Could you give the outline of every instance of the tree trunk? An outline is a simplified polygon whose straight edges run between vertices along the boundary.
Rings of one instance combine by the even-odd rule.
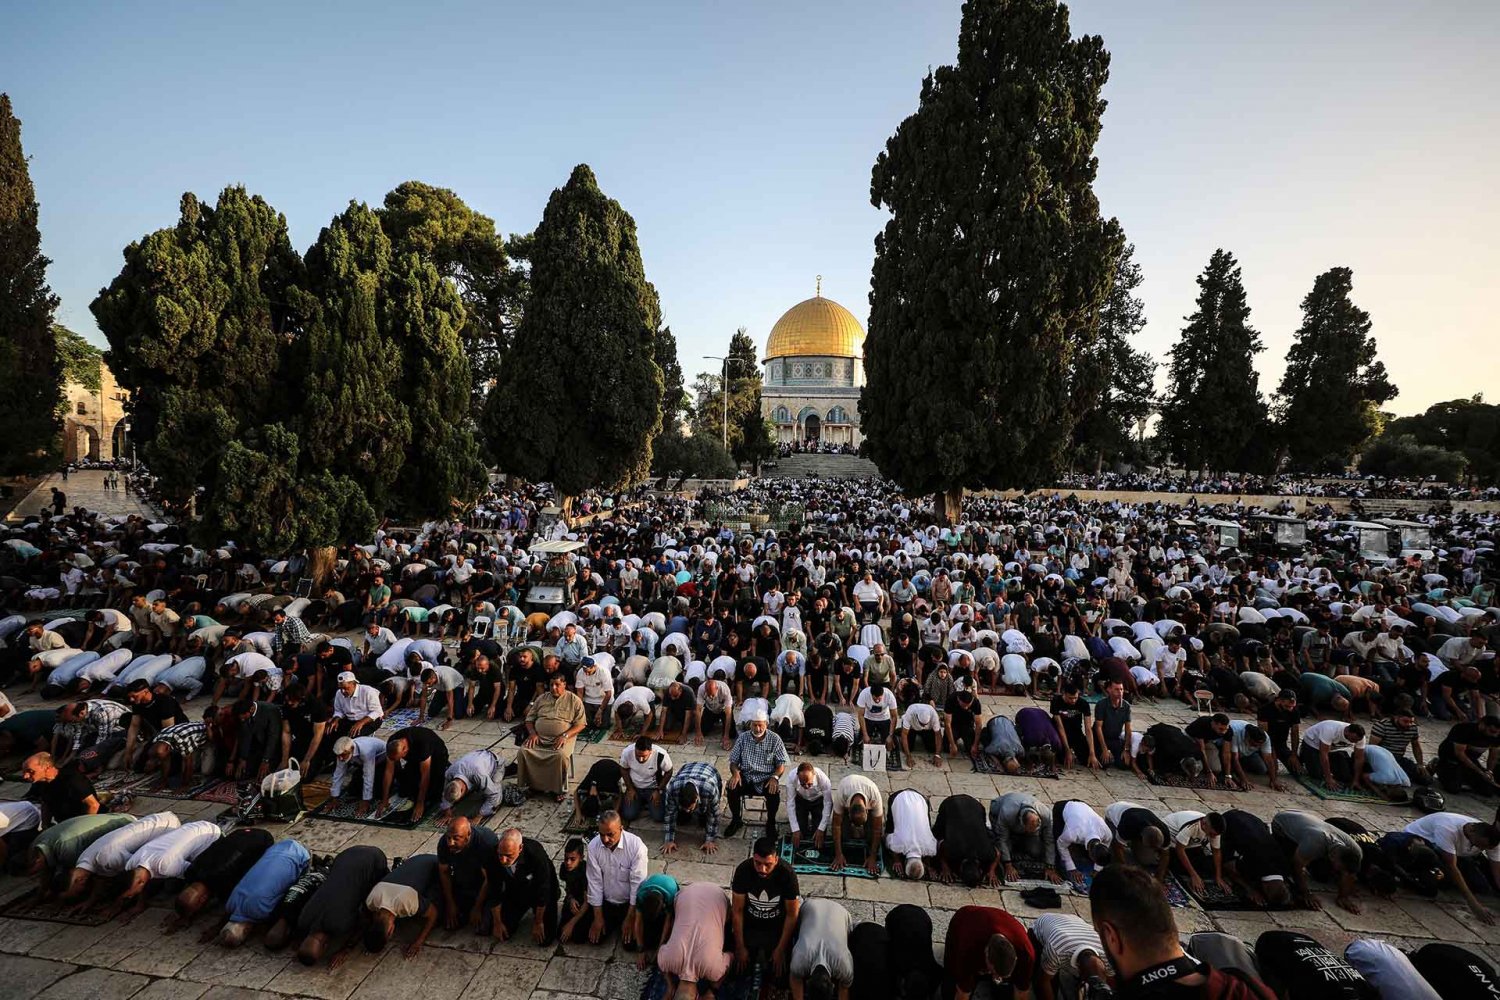
[[[935,492],[934,497],[934,517],[940,525],[948,526],[957,523],[960,516],[964,490],[962,486],[957,486],[946,491]]]
[[[308,574],[312,580],[312,597],[321,598],[332,582],[337,560],[337,549],[333,546],[320,546],[311,549],[308,570]]]

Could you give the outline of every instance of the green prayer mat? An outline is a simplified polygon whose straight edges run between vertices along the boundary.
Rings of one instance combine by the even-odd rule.
[[[1348,785],[1343,785],[1339,791],[1331,791],[1324,786],[1321,780],[1315,779],[1305,774],[1294,776],[1301,786],[1320,799],[1387,805],[1403,805],[1407,803],[1394,802],[1374,793]]]
[[[845,865],[838,871],[831,870],[835,853],[830,839],[821,850],[813,846],[810,840],[804,842],[800,848],[794,849],[790,838],[782,837],[780,844],[780,857],[798,874],[831,875],[837,877],[875,879],[884,874],[884,860],[877,855],[877,871],[872,875],[865,867],[867,846],[863,840],[845,840]]]

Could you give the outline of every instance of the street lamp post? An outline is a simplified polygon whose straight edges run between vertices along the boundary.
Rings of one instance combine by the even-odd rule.
[[[702,356],[706,359],[721,361],[721,394],[723,401],[723,415],[722,422],[723,446],[726,453],[728,452],[727,443],[727,404],[728,398],[727,369],[730,362],[748,363],[745,358],[730,356]]]

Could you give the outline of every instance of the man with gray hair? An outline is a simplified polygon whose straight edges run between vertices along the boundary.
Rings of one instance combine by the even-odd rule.
[[[440,827],[450,823],[454,806],[468,795],[476,793],[484,797],[478,814],[481,818],[491,816],[502,800],[504,765],[500,757],[491,750],[476,750],[464,755],[450,765],[444,773],[445,782],[436,822]]]
[[[790,757],[780,736],[770,730],[768,713],[756,710],[747,721],[747,729],[738,735],[731,750],[729,760],[731,775],[728,785],[728,793],[731,821],[725,831],[725,837],[733,837],[743,826],[741,815],[743,799],[748,796],[764,796],[766,812],[766,836],[776,836],[776,817],[781,803],[780,780],[790,763]]]
[[[377,775],[383,771],[386,760],[386,739],[374,736],[344,737],[337,738],[333,745],[335,764],[330,790],[332,799],[341,800],[352,783],[352,771],[358,770],[362,781],[361,799],[356,808],[356,815],[362,817],[368,813],[373,805]]]
[[[491,880],[492,930],[493,937],[502,942],[511,939],[521,928],[521,920],[529,911],[532,915],[531,939],[535,945],[550,945],[556,940],[558,931],[559,879],[553,863],[540,842],[523,836],[520,829],[513,827],[501,833]]]
[[[586,858],[587,889],[585,901],[590,920],[585,921],[581,912],[573,921],[572,942],[598,944],[617,928],[621,930],[622,943],[627,951],[637,950],[635,907],[641,885],[648,876],[649,852],[638,836],[624,829],[619,812],[608,810],[599,816],[597,835],[588,844]]]
[[[1056,851],[1050,811],[1044,810],[1037,797],[1025,792],[1010,792],[993,799],[989,807],[989,821],[1006,881],[1019,881],[1020,875],[1013,862],[1015,855],[1043,863],[1045,877],[1054,884],[1062,881],[1053,864]]]

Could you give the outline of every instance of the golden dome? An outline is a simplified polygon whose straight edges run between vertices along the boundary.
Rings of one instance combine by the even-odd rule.
[[[851,358],[861,358],[866,333],[852,313],[836,302],[817,295],[792,307],[773,326],[767,343],[764,360],[792,356],[817,356]]]

